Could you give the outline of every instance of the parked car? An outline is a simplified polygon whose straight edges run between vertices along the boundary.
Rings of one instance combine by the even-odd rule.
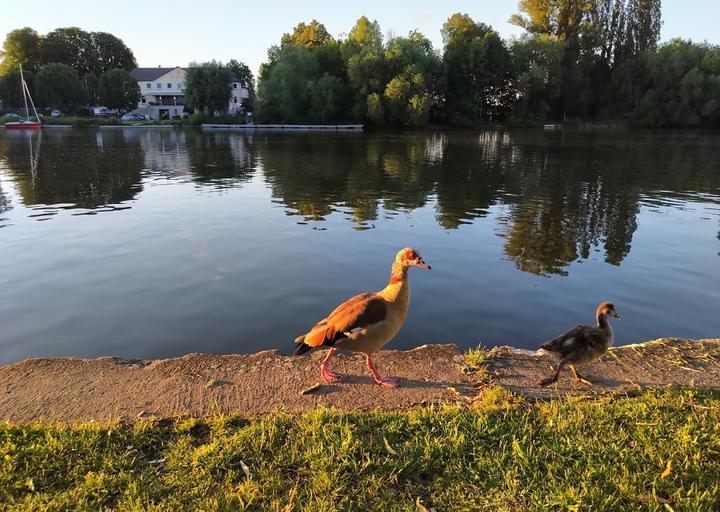
[[[144,115],[137,114],[131,113],[125,113],[121,118],[122,121],[145,121],[146,119]]]
[[[62,112],[61,111],[57,109],[53,109],[51,112],[51,117],[54,118],[58,118],[62,116]]]
[[[110,111],[106,108],[108,107],[100,106],[96,106],[91,108],[94,116],[101,117],[109,117],[110,115]]]

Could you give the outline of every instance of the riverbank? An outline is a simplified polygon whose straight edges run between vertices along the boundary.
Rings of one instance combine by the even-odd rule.
[[[452,345],[432,345],[405,352],[381,352],[377,364],[403,378],[399,389],[379,388],[368,379],[359,358],[341,356],[335,369],[346,374],[345,381],[301,396],[300,389],[315,382],[320,354],[293,359],[270,351],[246,356],[211,356],[199,354],[159,361],[135,362],[106,359],[36,359],[0,367],[1,415],[31,418],[40,409],[51,412],[44,419],[80,418],[78,411],[113,412],[114,422],[0,424],[0,500],[7,510],[377,510],[417,512],[467,510],[716,510],[720,504],[720,394],[717,389],[720,340],[693,341],[668,339],[615,349],[586,372],[599,383],[591,390],[577,388],[566,374],[551,400],[536,400],[534,377],[550,361],[506,347],[462,354]],[[119,409],[117,392],[130,398],[128,404],[148,407],[138,415],[133,408]],[[167,415],[160,406],[165,402],[184,406]],[[223,413],[247,399],[254,407]],[[247,414],[253,411],[271,411],[254,418]],[[622,367],[628,379],[616,377]],[[431,399],[416,405],[420,395]]]
[[[663,339],[614,349],[584,371],[597,385],[590,388],[575,382],[567,371],[555,387],[541,388],[536,384],[551,371],[553,362],[545,356],[505,347],[463,354],[453,345],[428,345],[409,351],[382,351],[375,360],[381,372],[400,377],[400,388],[386,390],[374,384],[361,356],[340,354],[332,368],[343,375],[342,381],[332,385],[320,383],[318,367],[325,353],[315,352],[303,357],[284,356],[273,350],[247,355],[190,354],[177,358],[149,361],[109,358],[89,359],[71,358],[31,359],[0,367],[0,420],[23,422],[42,420],[63,422],[133,420],[142,417],[162,418],[181,416],[208,417],[219,414],[240,414],[251,419],[276,412],[300,414],[322,406],[354,412],[374,410],[397,411],[429,404],[469,404],[478,397],[489,383],[530,398],[550,398],[561,394],[614,393],[674,385],[720,389],[720,340],[698,340]],[[300,392],[317,384],[321,386],[306,395]]]
[[[193,382],[203,390],[219,390],[248,379],[255,382],[255,397],[265,396],[273,410],[298,408],[297,396],[308,400],[303,414],[269,413],[253,420],[244,414],[221,414],[229,403],[218,402],[214,410],[205,410],[191,398],[189,410],[208,412],[206,420],[184,415],[168,418],[148,413],[118,422],[0,424],[0,499],[6,510],[376,510],[421,512],[467,510],[657,510],[676,511],[717,510],[720,503],[720,395],[717,390],[697,389],[691,374],[704,375],[702,382],[716,388],[719,340],[698,342],[699,348],[687,356],[683,340],[664,340],[613,350],[600,366],[643,361],[644,375],[657,375],[655,364],[678,368],[658,389],[638,389],[639,382],[628,383],[632,391],[613,380],[603,380],[598,388],[543,401],[511,392],[497,383],[525,374],[524,366],[514,374],[505,365],[518,353],[524,359],[531,356],[505,348],[459,356],[454,346],[430,346],[407,352],[385,352],[377,360],[388,369],[405,376],[404,388],[388,390],[369,383],[358,360],[343,357],[337,369],[351,374],[346,383],[325,388],[319,395],[300,395],[298,389],[315,379],[292,365],[274,366],[289,359],[269,352],[247,356],[187,356],[182,358],[142,363],[102,360],[33,360],[0,368],[4,396],[17,394],[17,387],[7,389],[8,375],[16,375],[15,384],[47,393],[54,386],[61,395],[73,389],[54,410],[56,417],[77,412],[77,404],[96,394],[97,406],[118,400],[100,391],[108,383],[94,372],[110,362],[128,373],[111,370],[115,388],[136,399],[144,394],[131,372],[161,373],[166,381],[161,391],[177,398],[187,393],[196,398],[193,386],[173,390],[173,384]],[[437,396],[444,405],[413,407],[397,398],[420,390],[424,396]],[[451,364],[450,376],[431,385],[424,378],[438,375],[439,368],[422,369],[427,362]],[[49,370],[60,361],[77,370],[64,380]],[[203,380],[232,368],[228,383]],[[293,388],[287,403],[277,403],[278,391]],[[315,375],[319,361],[297,358]],[[684,374],[684,387],[664,385]],[[444,386],[458,380],[475,384],[458,388]],[[599,365],[590,372],[596,378],[607,375]],[[248,376],[234,374],[243,364]],[[344,402],[343,410],[324,406]],[[374,411],[354,412],[369,406]]]

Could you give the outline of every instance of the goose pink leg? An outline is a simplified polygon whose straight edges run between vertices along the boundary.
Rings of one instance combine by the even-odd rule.
[[[320,367],[323,380],[328,383],[332,383],[338,380],[339,375],[333,372],[328,369],[330,359],[331,359],[336,349],[334,348],[330,348],[327,355],[322,362]]]
[[[371,357],[367,354],[366,359],[367,365],[373,375],[374,379],[376,383],[388,387],[398,387],[398,382],[396,378],[388,377],[382,377],[374,366],[372,362]]]

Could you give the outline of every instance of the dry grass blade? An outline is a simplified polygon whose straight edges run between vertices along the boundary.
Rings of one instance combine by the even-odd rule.
[[[385,436],[383,436],[384,445],[387,452],[391,454],[392,455],[396,456],[398,455],[396,451],[391,447]]]

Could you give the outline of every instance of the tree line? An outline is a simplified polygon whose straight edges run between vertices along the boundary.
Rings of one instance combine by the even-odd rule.
[[[101,103],[112,108],[130,108],[137,105],[140,95],[138,83],[128,72],[138,66],[133,53],[117,36],[103,32],[87,32],[76,27],[59,28],[41,36],[33,28],[26,27],[9,32],[3,44],[0,65],[0,98],[4,104],[16,106],[23,104],[19,67],[22,63],[24,77],[38,106],[60,108],[66,111],[74,111],[84,105]]]
[[[252,91],[244,110],[253,110],[258,121],[293,123],[360,123],[380,127],[413,127],[431,124],[464,127],[500,122],[523,124],[588,120],[652,127],[720,127],[720,47],[676,38],[660,45],[661,0],[520,0],[517,13],[509,21],[525,30],[521,37],[505,40],[490,26],[461,13],[452,14],[442,26],[443,49],[437,50],[420,31],[384,38],[378,23],[362,16],[345,36],[334,38],[320,22],[300,23],[268,50],[267,61],[260,66],[256,94],[252,73],[242,62],[190,64],[185,94],[187,109],[208,113],[225,111],[230,94],[230,77],[237,76]],[[40,105],[69,108],[90,102],[116,108],[132,108],[140,98],[137,84],[127,71],[136,66],[132,52],[115,36],[100,32],[86,32],[73,27],[57,29],[42,37],[29,27],[11,32],[5,40],[0,65],[0,99],[11,105],[22,101],[16,67],[21,62],[28,71],[27,80]]]
[[[520,0],[519,11],[509,21],[525,29],[523,36],[507,41],[489,26],[459,12],[450,16],[442,27],[443,51],[436,51],[428,39],[418,31],[384,39],[379,24],[362,16],[344,37],[334,38],[318,20],[299,24],[268,51],[268,60],[260,67],[255,115],[260,120],[293,123],[361,122],[377,126],[423,126],[429,123],[456,126],[473,126],[498,121],[534,124],[572,120],[620,121],[639,126],[670,127],[720,126],[720,47],[676,39],[658,46],[661,23],[661,0]]]

